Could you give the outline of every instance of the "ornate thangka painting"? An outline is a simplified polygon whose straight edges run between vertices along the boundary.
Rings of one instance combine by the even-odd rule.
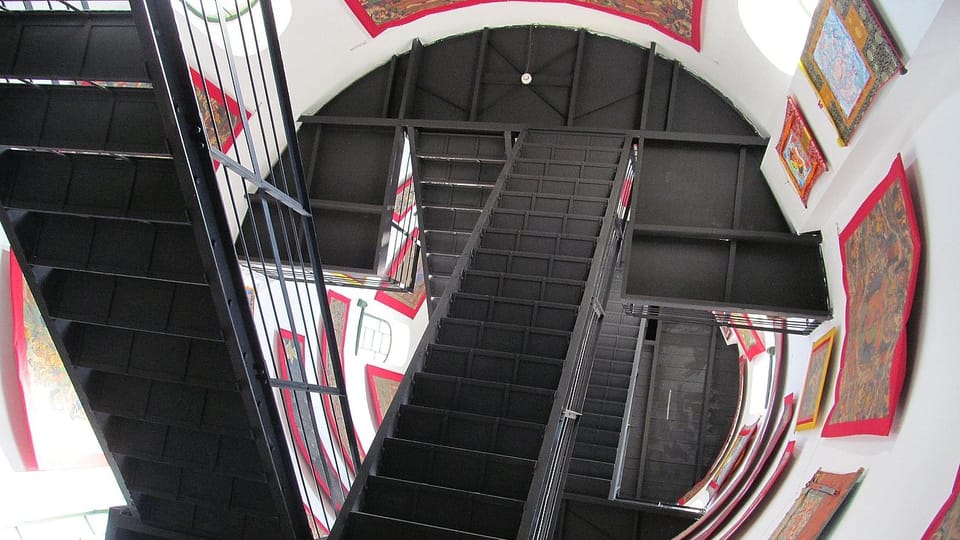
[[[823,0],[815,11],[801,58],[801,64],[838,131],[841,144],[847,144],[879,89],[904,67],[899,52],[869,0]]]
[[[835,391],[835,402],[821,435],[831,437],[860,434],[889,435],[905,374],[907,348],[905,327],[910,313],[920,258],[920,237],[902,161],[898,156],[886,177],[867,199],[841,233],[839,238],[846,298],[846,320],[839,376]]]
[[[566,3],[591,8],[646,24],[698,50],[700,46],[700,18],[703,0],[560,0]],[[505,0],[345,0],[349,7],[372,36],[376,36],[388,28],[398,26],[433,13],[484,3],[490,3]],[[544,0],[554,2],[558,0]]]
[[[818,470],[813,477],[806,485],[771,537],[772,540],[813,540],[818,539],[832,517],[844,502],[850,492],[863,475],[863,467],[853,473],[837,474]]]

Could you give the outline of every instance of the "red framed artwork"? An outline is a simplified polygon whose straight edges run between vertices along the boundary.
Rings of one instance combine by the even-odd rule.
[[[960,537],[960,504],[958,504],[958,494],[960,494],[960,469],[959,469],[953,485],[952,491],[923,535],[922,540],[954,539]]]
[[[752,499],[745,511],[743,511],[734,523],[724,534],[720,540],[725,540],[735,537],[735,534],[740,527],[749,520],[755,510],[761,505],[772,490],[777,484],[779,479],[791,461],[795,451],[796,441],[789,441],[775,468],[767,480],[760,488],[758,492]]]
[[[216,148],[224,153],[228,152],[243,129],[243,121],[239,105],[234,98],[226,94],[213,82],[205,78],[195,69],[191,67],[190,72],[192,82],[201,114],[201,119],[205,127],[207,140],[211,148]],[[253,114],[248,111],[244,111],[245,118],[250,118]],[[215,168],[219,167],[219,162],[214,160]]]
[[[280,391],[284,413],[299,458],[307,463],[312,473],[317,486],[328,499],[333,500],[330,485],[339,480],[344,489],[348,489],[345,482],[334,472],[338,469],[323,444],[319,433],[307,431],[314,429],[311,420],[312,404],[311,400],[303,398],[304,391],[300,391],[302,395],[296,395],[294,390],[281,387]],[[299,334],[295,335],[288,330],[279,329],[277,339],[277,354],[279,379],[284,381],[305,382],[305,337]],[[326,466],[318,465],[322,459]],[[301,359],[298,363],[296,357]]]
[[[822,151],[811,130],[803,114],[793,97],[788,96],[784,124],[777,146],[777,154],[802,202],[806,206],[810,191],[814,183],[827,168],[827,163]]]
[[[325,394],[322,398],[328,426],[351,472],[356,472],[356,465],[353,461],[347,442],[347,431],[341,405],[337,402],[337,398]],[[327,294],[329,307],[334,326],[334,330],[340,361],[341,373],[345,376],[344,342],[349,316],[351,300],[345,296],[328,289]],[[321,324],[318,330],[321,337],[321,361],[318,366],[322,371],[318,375],[319,380],[328,386],[337,387],[333,371],[333,357],[330,353],[330,345],[328,337]]]
[[[832,352],[837,330],[835,326],[814,343],[811,352],[808,368],[801,395],[796,428],[797,431],[814,428],[816,424],[828,367]]]
[[[700,51],[701,27],[702,0],[672,0],[668,2],[660,0],[531,0],[546,3],[563,3],[586,7],[648,25],[669,36]],[[370,35],[375,37],[387,29],[405,24],[432,14],[475,5],[505,1],[501,0],[344,0],[350,9]]]
[[[760,334],[755,328],[750,327],[748,328],[733,328],[742,354],[748,360],[752,360],[759,355],[766,351],[766,346]],[[751,325],[752,323],[748,315],[745,313],[741,315],[745,324]]]
[[[424,264],[422,259],[417,262],[417,273],[415,277],[413,290],[409,292],[398,292],[378,290],[374,297],[376,301],[411,319],[415,318],[426,299],[426,289],[423,270]],[[415,248],[415,240],[418,236],[418,230],[415,230],[412,236],[404,243],[391,264],[389,271],[391,276],[395,276],[398,271],[400,265],[410,250]]]
[[[839,240],[846,300],[844,336],[834,403],[822,432],[824,438],[863,434],[889,435],[904,380],[907,360],[906,327],[912,306],[921,252],[920,236],[902,160],[898,155],[886,176],[869,196],[840,234]]]
[[[366,369],[369,397],[369,403],[372,410],[375,425],[378,429],[382,422],[385,412],[391,403],[403,378],[403,374],[384,369],[377,366],[367,364]]]

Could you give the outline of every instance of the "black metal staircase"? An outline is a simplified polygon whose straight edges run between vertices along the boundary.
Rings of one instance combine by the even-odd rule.
[[[397,394],[394,424],[387,420],[370,453],[344,509],[351,512],[333,531],[333,538],[516,538],[545,444],[557,432],[550,424],[569,349],[578,347],[583,335],[573,335],[591,268],[595,251],[606,242],[600,236],[604,220],[612,221],[618,193],[612,193],[629,147],[623,136],[530,130],[523,132],[473,232],[441,302],[433,340],[423,345],[422,365],[414,357],[411,382]]]
[[[134,4],[134,12],[0,12],[0,76],[28,81],[0,83],[0,219],[89,417],[131,505],[111,515],[111,537],[121,539],[183,535],[222,538],[294,537],[307,531],[297,492],[281,487],[290,485],[285,456],[277,452],[273,411],[267,410],[244,358],[251,344],[233,322],[245,305],[217,260],[219,247],[202,216],[211,212],[198,198],[199,180],[183,174],[184,150],[170,134],[168,95],[155,80],[160,71],[152,58],[156,51],[143,36],[143,11]]]

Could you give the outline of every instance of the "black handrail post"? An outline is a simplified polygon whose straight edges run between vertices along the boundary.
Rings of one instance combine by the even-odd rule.
[[[287,141],[291,167],[299,202],[304,209],[311,208],[297,135],[280,48],[278,33],[271,0],[261,0],[265,33],[274,77],[277,89],[277,99]],[[308,238],[306,244],[320,300],[324,329],[330,344],[329,351],[335,382],[340,391],[340,401],[350,452],[355,465],[361,462],[351,414],[347,399],[339,349],[330,310],[326,287],[323,278],[322,265],[316,243],[316,230],[312,214],[303,217]]]

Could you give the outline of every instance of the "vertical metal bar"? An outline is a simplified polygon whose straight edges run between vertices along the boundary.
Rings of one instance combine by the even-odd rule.
[[[657,47],[655,42],[652,42],[648,52],[646,71],[644,81],[643,93],[641,101],[641,106],[639,128],[642,130],[647,128],[647,122],[649,111],[649,105],[653,88],[653,78],[656,62],[656,49]]]
[[[304,208],[311,209],[304,181],[304,174],[298,141],[280,49],[278,34],[271,0],[261,0],[266,38],[278,94],[279,109],[288,143],[288,149],[299,200]],[[321,259],[317,251],[315,235],[316,229],[312,215],[303,218],[310,238],[307,243],[308,253],[315,276],[314,282],[318,290],[324,327],[328,335],[329,351],[337,386],[342,392],[346,391],[337,341],[326,288],[323,278]],[[341,402],[344,421],[347,431],[350,452],[355,464],[361,463],[350,408],[346,400]]]
[[[572,79],[570,93],[566,123],[567,126],[573,126],[576,112],[576,105],[579,92],[579,88],[583,55],[584,45],[586,37],[586,31],[582,28],[578,33],[578,40],[576,50],[576,57]]]
[[[413,41],[410,53],[408,57],[407,70],[403,88],[399,111],[398,118],[405,119],[409,116],[415,98],[416,84],[418,77],[419,68],[423,47],[419,39]]]
[[[398,62],[398,58],[395,54],[391,59],[388,70],[387,78],[387,82],[381,106],[380,116],[383,118],[387,118],[389,114],[389,108],[392,97],[394,81]]]
[[[476,121],[479,112],[478,107],[483,75],[485,64],[486,53],[489,37],[489,29],[485,27],[482,31],[474,76],[474,80],[469,115],[469,121]]]
[[[665,126],[665,131],[670,131],[673,126],[673,121],[676,110],[676,99],[677,89],[679,82],[679,76],[681,68],[678,61],[674,60],[673,65],[670,89],[669,93]]]

